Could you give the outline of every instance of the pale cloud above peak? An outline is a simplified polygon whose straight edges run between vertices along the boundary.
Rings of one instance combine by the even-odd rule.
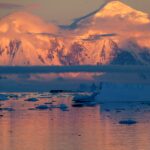
[[[15,8],[19,9],[17,8],[23,8],[25,6],[23,5],[11,3],[7,3],[3,2],[5,3],[0,3],[0,8],[3,9],[17,9]]]
[[[40,9],[41,8],[41,4],[37,3],[32,3],[24,7],[27,9],[32,9],[30,10],[36,9]]]
[[[0,3],[0,9],[9,9],[7,10],[12,9],[16,9],[14,10],[18,9],[16,10],[21,9],[30,9],[28,10],[32,9],[30,10],[37,9],[38,9],[42,6],[38,3],[31,3],[27,5],[23,4],[12,3],[8,3],[2,2],[4,3]]]

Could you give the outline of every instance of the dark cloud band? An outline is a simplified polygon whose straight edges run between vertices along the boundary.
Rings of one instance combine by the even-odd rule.
[[[9,9],[22,8],[25,6],[23,5],[16,4],[10,3],[0,3],[0,8],[3,9]]]

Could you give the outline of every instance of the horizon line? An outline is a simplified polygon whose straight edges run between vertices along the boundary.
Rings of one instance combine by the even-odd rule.
[[[75,66],[0,66],[0,74],[38,74],[57,73],[93,73],[113,73],[150,73],[150,65],[114,65],[96,65],[98,66],[90,65],[77,65]]]

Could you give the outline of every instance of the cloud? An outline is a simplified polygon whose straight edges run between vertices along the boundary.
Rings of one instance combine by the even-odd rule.
[[[91,35],[87,38],[82,40],[85,41],[95,41],[100,39],[104,37],[108,37],[117,36],[117,34],[115,33],[112,33],[108,34],[97,34]]]
[[[115,17],[99,18],[95,20],[90,18],[86,20],[84,20],[78,24],[78,26],[80,30],[76,30],[76,32],[82,35],[83,34],[88,32],[93,31],[94,35],[96,33],[111,33],[113,32],[117,34],[122,35],[125,37],[129,37],[130,36],[135,37],[140,36],[138,37],[145,36],[149,36],[150,38],[149,32],[150,34],[150,23],[137,23],[131,20],[131,22],[128,18],[128,16],[123,18],[117,16]]]
[[[0,9],[33,9],[31,10],[40,8],[40,4],[38,3],[32,3],[28,5],[24,5],[12,3],[0,3]]]
[[[107,2],[118,1],[122,1],[120,0],[104,0]]]
[[[38,9],[42,6],[38,3],[32,3],[28,5],[25,7],[28,9],[34,10],[32,9]]]
[[[10,9],[23,8],[25,6],[23,5],[11,3],[0,3],[0,8],[3,9]]]

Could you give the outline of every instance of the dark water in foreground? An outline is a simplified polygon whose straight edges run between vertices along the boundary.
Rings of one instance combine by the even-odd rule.
[[[40,98],[40,101],[36,102],[27,102],[23,100],[29,97],[38,97],[42,94],[31,93],[26,94],[28,95],[22,95],[22,97],[17,99],[13,98],[10,101],[0,102],[2,104],[1,108],[11,107],[15,111],[7,111],[9,110],[0,111],[0,150],[150,150],[150,109],[150,105],[146,103],[140,103],[116,104],[101,104],[94,107],[88,107],[76,108],[71,106],[71,94],[64,94],[52,96],[50,94],[49,98]],[[53,101],[53,104],[59,104],[64,103],[69,106],[69,111],[63,111],[57,108],[50,110],[29,110],[29,108],[35,108],[39,104],[43,104],[46,102],[50,102]],[[137,121],[139,123],[132,125],[122,125],[117,122],[124,119],[132,119]]]

